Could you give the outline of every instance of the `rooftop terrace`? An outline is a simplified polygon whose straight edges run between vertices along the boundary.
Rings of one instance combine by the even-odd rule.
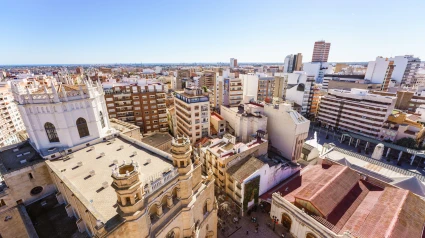
[[[44,161],[44,160],[29,143],[25,142],[17,144],[1,148],[0,151],[0,173],[4,175],[4,174],[12,172],[28,166],[36,164]]]

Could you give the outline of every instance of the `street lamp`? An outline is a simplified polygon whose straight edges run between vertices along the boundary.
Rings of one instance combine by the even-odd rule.
[[[278,220],[276,216],[272,216],[273,224],[274,224],[273,227],[273,231],[275,231],[276,222],[277,224],[279,220],[279,218]]]

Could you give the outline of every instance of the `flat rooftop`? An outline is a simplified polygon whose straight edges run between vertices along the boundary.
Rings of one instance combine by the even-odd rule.
[[[0,173],[5,174],[29,166],[45,161],[29,143],[25,142],[21,143],[15,145],[6,147],[6,149],[0,152]]]
[[[117,199],[115,191],[111,186],[113,180],[111,176],[114,164],[114,160],[118,160],[118,164],[122,164],[124,159],[128,164],[133,160],[139,164],[140,180],[144,183],[150,177],[159,175],[166,171],[173,169],[172,161],[120,138],[116,138],[113,142],[106,141],[93,145],[94,149],[88,147],[72,153],[72,158],[65,160],[51,160],[45,162],[61,176],[63,176],[66,183],[70,183],[79,193],[77,197],[81,196],[91,203],[94,208],[103,218],[105,223],[117,214]],[[110,185],[102,190],[102,183],[106,182]],[[90,170],[95,170],[95,176],[90,176]],[[78,166],[78,162],[82,162],[83,166]],[[106,154],[101,157],[99,156],[102,152]],[[149,158],[151,163],[146,163]],[[136,151],[138,155],[132,155]],[[124,148],[120,149],[121,145]]]

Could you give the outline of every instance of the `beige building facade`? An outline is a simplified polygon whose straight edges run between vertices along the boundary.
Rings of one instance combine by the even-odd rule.
[[[184,92],[178,92],[175,96],[175,110],[177,130],[177,135],[185,135],[190,138],[191,142],[194,143],[199,139],[210,135],[210,107],[209,96],[203,92],[201,88],[185,88]]]

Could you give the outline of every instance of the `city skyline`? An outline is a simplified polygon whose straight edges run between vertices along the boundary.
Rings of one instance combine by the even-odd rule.
[[[421,10],[425,5],[424,1],[412,0],[407,2],[359,1],[352,3],[330,1],[325,4],[313,1],[292,2],[270,1],[261,4],[255,1],[231,2],[218,1],[205,3],[190,1],[176,3],[167,1],[155,2],[116,2],[110,1],[105,3],[77,1],[63,2],[46,1],[42,4],[25,1],[18,3],[10,1],[5,2],[1,5],[6,11],[0,16],[0,20],[3,24],[3,36],[0,40],[0,65],[51,64],[104,64],[146,62],[171,63],[226,62],[233,57],[242,62],[283,62],[287,54],[298,52],[309,58],[312,54],[315,41],[322,40],[333,43],[328,62],[364,62],[373,60],[378,56],[387,57],[410,54],[424,58],[425,50],[420,44],[425,35],[419,30],[424,19]]]

